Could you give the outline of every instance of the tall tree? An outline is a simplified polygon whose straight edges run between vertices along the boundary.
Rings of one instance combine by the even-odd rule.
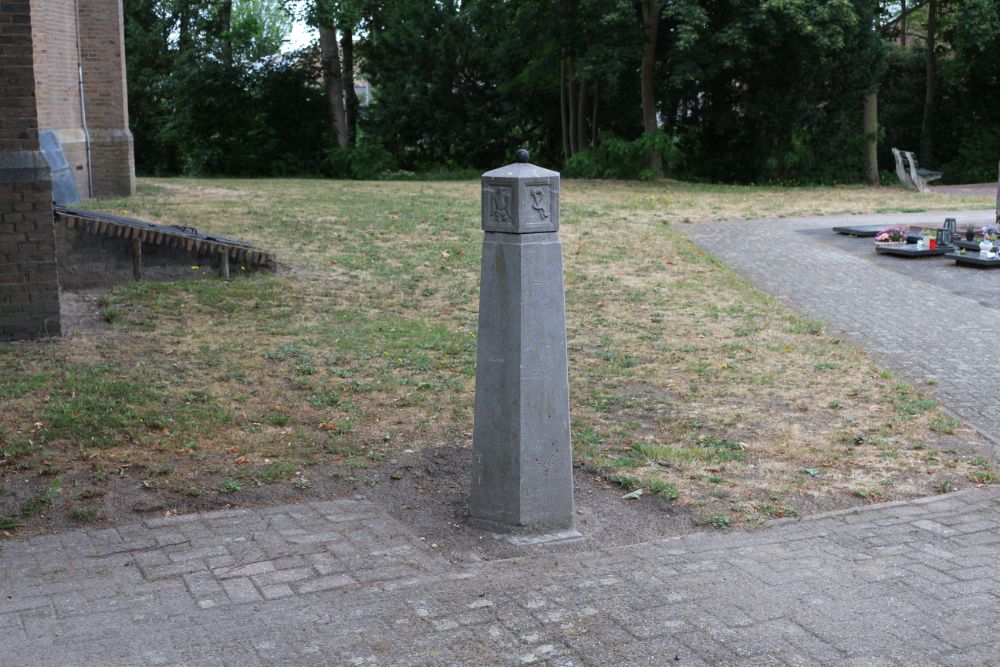
[[[349,20],[341,19],[341,40],[343,83],[345,91],[345,113],[347,125],[348,143],[350,147],[356,146],[358,125],[358,115],[360,111],[360,104],[355,87],[354,29],[354,23]]]
[[[643,133],[651,139],[659,130],[657,119],[657,108],[655,90],[656,58],[658,40],[661,18],[665,4],[664,0],[641,0],[641,9],[645,38],[644,49],[640,67],[643,126]],[[664,174],[662,159],[659,152],[651,145],[648,150],[649,166],[655,175],[660,176]]]
[[[354,33],[362,18],[363,13],[362,0],[316,0],[308,13],[308,19],[319,31],[319,43],[330,112],[331,126],[339,148],[347,149],[356,145],[357,119],[360,105],[354,89]]]
[[[878,186],[880,182],[878,162],[878,92],[870,92],[865,96],[863,128],[865,141],[865,178],[868,186]]]
[[[217,30],[222,43],[221,56],[223,64],[228,68],[232,68],[234,64],[233,14],[233,0],[221,0],[217,16],[218,25]]]
[[[936,45],[938,14],[938,0],[928,0],[927,5],[926,64],[926,80],[923,119],[921,129],[920,143],[921,159],[926,164],[931,164],[933,160],[933,123],[935,108],[936,86]]]
[[[323,70],[332,125],[338,146],[342,149],[347,149],[350,145],[350,140],[347,120],[346,101],[344,93],[344,83],[339,44],[336,30],[330,17],[322,16],[319,20],[318,31]]]
[[[907,7],[906,0],[901,0],[901,10],[899,19],[900,25],[900,45],[905,48],[907,44]]]

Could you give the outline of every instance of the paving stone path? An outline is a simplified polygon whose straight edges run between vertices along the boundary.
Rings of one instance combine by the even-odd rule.
[[[753,533],[702,533],[651,543],[454,566],[366,500],[344,500],[166,518],[101,530],[78,532],[0,543],[0,664],[25,667],[40,665],[233,665],[624,665],[986,665],[1000,660],[1000,491],[974,489],[909,503],[894,503],[781,523]]]
[[[931,392],[947,408],[995,441],[1000,442],[1000,310],[1000,272],[963,268],[944,258],[909,259],[875,255],[872,239],[851,239],[833,234],[829,229],[839,225],[941,224],[945,217],[956,217],[960,231],[968,222],[980,226],[993,220],[994,212],[980,211],[744,221],[693,225],[680,228],[683,233],[766,291],[778,296],[800,313],[827,323],[835,331],[842,331],[883,363],[919,381],[932,380]],[[992,453],[1000,457],[1000,445]],[[854,243],[854,251],[844,247]]]

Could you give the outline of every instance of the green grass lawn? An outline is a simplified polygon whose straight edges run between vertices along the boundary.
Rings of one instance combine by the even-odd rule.
[[[401,183],[306,180],[222,180],[144,179],[135,197],[91,203],[95,208],[243,239],[276,252],[284,268],[277,274],[220,280],[119,285],[100,299],[101,326],[60,340],[0,346],[0,530],[83,522],[112,517],[109,487],[127,488],[171,511],[238,503],[255,489],[272,488],[307,497],[314,479],[334,477],[345,487],[378,482],[377,471],[401,451],[471,444],[480,244],[478,182]],[[864,188],[765,188],[679,184],[563,181],[562,202],[574,447],[577,462],[607,484],[662,496],[703,523],[721,527],[854,503],[909,497],[995,481],[993,463],[961,455],[976,435],[941,413],[923,393],[873,365],[865,355],[751,286],[677,233],[676,226],[714,219],[990,207],[990,200]]]

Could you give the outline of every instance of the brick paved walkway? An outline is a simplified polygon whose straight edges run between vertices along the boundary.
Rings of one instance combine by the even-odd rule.
[[[994,211],[976,211],[728,222],[686,226],[681,231],[766,291],[776,295],[804,315],[827,323],[833,331],[841,331],[874,355],[881,363],[919,381],[932,380],[937,384],[928,387],[942,405],[996,441],[1000,443],[1000,363],[1000,273],[957,267],[948,259],[909,259],[875,255],[871,239],[851,239],[831,233],[830,227],[841,225],[942,223],[945,217],[956,217],[960,231],[969,222],[980,225],[993,220]],[[1000,456],[1000,447],[995,447],[994,456]]]
[[[1000,653],[1000,491],[975,489],[910,503],[896,503],[777,524],[754,533],[703,533],[647,544],[452,566],[367,501],[345,500],[167,518],[101,530],[0,543],[0,663],[7,665],[234,665],[696,665],[711,664],[940,665],[997,664]]]

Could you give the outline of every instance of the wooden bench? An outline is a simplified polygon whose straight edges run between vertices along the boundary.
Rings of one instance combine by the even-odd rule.
[[[910,177],[908,168],[904,157],[902,151],[896,148],[891,148],[895,161],[896,174],[903,186],[908,189],[917,189]]]
[[[896,172],[904,187],[921,192],[929,192],[929,183],[942,177],[944,173],[936,171],[920,168],[918,162],[913,153],[892,148],[893,154],[896,160]]]

